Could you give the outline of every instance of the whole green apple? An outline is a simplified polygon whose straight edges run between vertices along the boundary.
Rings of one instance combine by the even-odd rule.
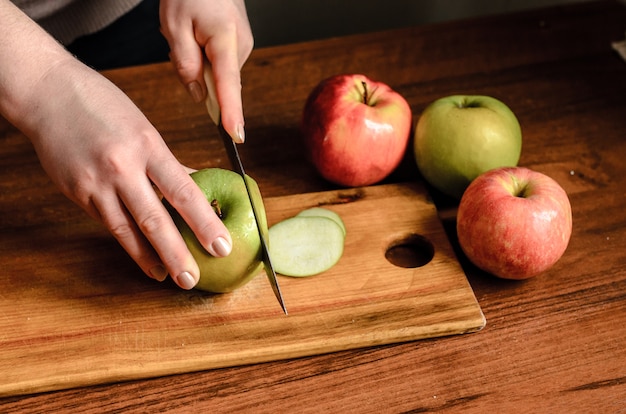
[[[424,178],[433,186],[444,193],[459,199],[469,184],[479,175],[494,168],[508,166],[516,166],[520,158],[522,143],[522,135],[520,125],[516,117],[509,107],[499,100],[488,96],[473,96],[455,95],[438,99],[429,105],[419,118],[415,132],[414,151],[418,167]]]
[[[231,291],[244,285],[260,272],[263,266],[259,235],[253,212],[242,177],[233,171],[217,168],[210,168],[193,172],[191,176],[218,214],[229,231],[233,242],[232,252],[227,256],[220,258],[212,256],[204,249],[190,228],[176,211],[168,204],[168,209],[200,269],[200,278],[196,288],[201,290],[219,293]],[[256,206],[262,233],[267,235],[268,229],[265,210],[257,183],[247,175],[248,184]]]

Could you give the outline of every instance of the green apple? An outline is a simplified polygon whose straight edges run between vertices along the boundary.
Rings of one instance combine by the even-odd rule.
[[[220,258],[211,256],[202,246],[190,228],[176,211],[168,204],[168,209],[200,269],[200,278],[196,288],[201,290],[218,293],[231,291],[244,285],[261,272],[263,266],[259,234],[244,182],[241,176],[233,171],[217,168],[209,168],[194,172],[190,175],[217,211],[231,235],[233,242],[232,252],[227,256]],[[263,233],[267,236],[268,230],[266,215],[258,185],[253,179],[247,176],[247,180],[259,217],[259,224]]]
[[[346,235],[347,231],[344,223],[342,219],[339,214],[334,211],[325,208],[319,207],[313,207],[304,210],[297,214],[297,216],[304,217],[323,217],[328,218],[334,221],[341,229],[344,236]]]
[[[471,181],[483,173],[494,168],[508,166],[516,166],[520,158],[522,143],[522,135],[520,125],[516,117],[509,107],[499,100],[488,96],[472,96],[456,95],[438,99],[429,105],[421,115],[416,126],[414,148],[417,165],[422,175],[431,185],[444,193],[459,199]]]
[[[328,214],[322,209],[313,211],[305,210],[305,212],[276,223],[269,230],[270,252],[276,272],[286,276],[301,277],[313,276],[329,269],[337,263],[343,254],[346,234],[343,222],[338,214]]]

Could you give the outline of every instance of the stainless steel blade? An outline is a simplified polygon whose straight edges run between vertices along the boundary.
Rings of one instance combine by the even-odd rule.
[[[217,126],[225,147],[234,171],[241,175],[244,181],[245,186],[252,209],[259,233],[262,253],[262,257],[266,273],[273,291],[284,313],[288,314],[279,286],[274,268],[273,268],[268,248],[268,244],[261,230],[258,210],[252,197],[246,177],[245,171],[237,148],[237,145],[219,122]]]
[[[276,276],[276,273],[272,265],[268,248],[268,243],[263,234],[259,223],[258,210],[253,199],[252,199],[244,168],[236,144],[224,128],[221,122],[221,112],[217,97],[217,92],[210,62],[205,60],[203,73],[207,89],[207,97],[205,101],[206,108],[209,115],[217,127],[234,170],[242,176],[245,186],[249,198],[259,234],[262,253],[262,258],[267,276],[273,291],[284,313],[288,314],[280,289]]]

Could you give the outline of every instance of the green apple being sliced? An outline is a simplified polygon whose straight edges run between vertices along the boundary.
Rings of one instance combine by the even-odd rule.
[[[325,208],[319,207],[314,207],[302,211],[296,216],[307,217],[325,217],[330,219],[336,222],[341,228],[345,237],[346,234],[346,228],[344,223],[340,216],[335,212],[331,210]]]
[[[337,263],[343,254],[345,236],[344,229],[333,219],[318,215],[304,216],[298,215],[279,222],[269,229],[269,249],[276,272],[286,276],[302,277],[316,275],[329,269]]]
[[[262,264],[259,236],[252,209],[242,177],[233,171],[216,168],[210,168],[193,172],[191,176],[207,198],[219,211],[222,221],[229,231],[233,241],[232,251],[228,256],[220,258],[211,256],[200,243],[190,228],[178,213],[166,203],[175,223],[200,269],[200,279],[195,288],[211,292],[229,292],[244,285],[261,272]],[[264,235],[268,231],[265,211],[259,189],[255,181],[248,176],[247,180],[259,214],[259,224]]]

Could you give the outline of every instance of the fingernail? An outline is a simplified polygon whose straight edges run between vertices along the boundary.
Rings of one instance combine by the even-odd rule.
[[[217,257],[221,257],[228,256],[232,250],[232,246],[224,237],[219,237],[215,240],[214,240],[210,247],[209,252],[212,256]]]
[[[244,126],[241,124],[239,124],[236,129],[236,142],[239,143],[244,143],[245,139],[245,133]]]
[[[186,271],[179,274],[176,279],[176,282],[181,288],[189,290],[193,288],[196,284],[197,283],[193,276],[188,272],[187,273]]]
[[[160,282],[163,282],[166,278],[168,274],[168,273],[164,266],[160,265],[156,265],[150,269],[150,273],[152,278]]]
[[[202,101],[203,97],[202,95],[202,91],[200,85],[197,81],[193,81],[187,85],[187,89],[193,100],[198,103]]]

